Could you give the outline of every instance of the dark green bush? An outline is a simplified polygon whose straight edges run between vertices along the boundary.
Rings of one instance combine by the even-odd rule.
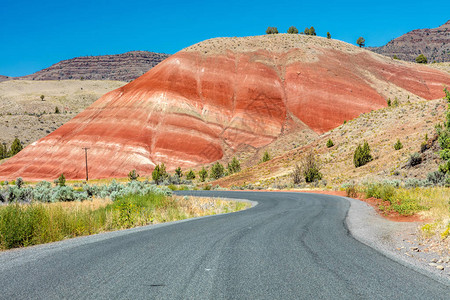
[[[334,144],[332,140],[330,139],[329,139],[326,144],[327,147],[330,148],[334,146]]]
[[[263,155],[262,159],[261,160],[262,162],[266,162],[270,160],[271,159],[270,155],[267,150],[266,150]]]
[[[287,33],[292,34],[298,34],[299,31],[298,30],[295,26],[290,26],[287,32]]]
[[[241,169],[240,163],[234,156],[232,160],[229,164],[228,162],[227,170],[228,168],[228,173],[231,174],[239,172]]]
[[[58,178],[57,183],[58,181],[58,186],[62,186],[61,187],[65,186],[66,179],[65,178],[64,174],[61,174]]]
[[[359,167],[364,165],[373,160],[371,153],[370,147],[366,140],[363,145],[364,146],[358,145],[357,147],[354,154],[354,163],[355,167]]]
[[[193,170],[191,170],[187,173],[186,178],[187,180],[191,180],[195,179],[196,175],[195,177],[195,174]]]
[[[180,167],[179,167],[175,169],[175,174],[180,178],[181,178],[183,174],[182,175],[182,171]]]
[[[415,60],[418,63],[427,64],[427,58],[422,54],[421,54],[417,56]]]
[[[204,182],[205,181],[208,174],[207,170],[203,167],[202,168],[199,172],[199,177],[201,182]]]
[[[278,34],[278,32],[277,27],[268,27],[266,31],[266,34]]]
[[[218,179],[224,176],[224,171],[225,171],[224,167],[221,163],[217,162],[212,166],[210,173],[210,178],[217,179]]]
[[[305,180],[308,183],[314,182],[322,179],[322,175],[320,172],[320,167],[317,159],[314,153],[310,152],[305,158],[302,162],[302,169]]]
[[[398,139],[396,143],[394,144],[394,148],[395,150],[399,150],[403,148],[403,146],[400,140]]]

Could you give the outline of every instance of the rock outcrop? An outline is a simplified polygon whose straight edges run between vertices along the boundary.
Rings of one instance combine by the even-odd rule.
[[[409,32],[389,42],[385,45],[380,47],[373,47],[369,49],[377,53],[392,57],[395,55],[400,59],[414,62],[416,57],[420,54],[424,54],[427,58],[429,63],[434,61],[439,62],[450,62],[450,20],[446,22],[446,23],[439,27],[430,29],[417,29]]]
[[[156,164],[164,162],[170,171],[179,166],[186,168],[222,159],[225,152],[232,152],[244,146],[257,148],[275,141],[282,133],[309,128],[321,134],[363,113],[386,106],[386,99],[395,93],[417,99],[435,99],[443,96],[443,84],[450,85],[450,74],[424,66],[390,59],[342,42],[318,37],[286,34],[243,38],[219,38],[205,41],[180,51],[129,84],[106,94],[77,116],[46,137],[32,144],[0,166],[0,178],[53,179],[63,173],[70,179],[82,179],[85,175],[84,147],[88,148],[88,161],[90,178],[125,177],[130,170],[135,169],[142,175],[149,175]]]
[[[44,80],[64,80],[73,79],[96,80],[104,80],[131,81],[142,75],[165,59],[170,56],[169,54],[157,53],[145,51],[132,51],[127,53],[112,55],[90,56],[78,57],[62,61],[35,73],[21,77],[11,78],[9,79]]]

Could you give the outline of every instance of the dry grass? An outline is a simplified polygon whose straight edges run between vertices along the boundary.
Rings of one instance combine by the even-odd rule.
[[[10,144],[16,136],[27,145],[47,135],[71,119],[77,114],[94,102],[104,94],[120,87],[127,83],[119,81],[70,80],[54,81],[43,81],[13,80],[0,83],[0,107],[2,107],[0,122],[0,132],[2,132],[2,136],[0,136],[0,143],[5,142]],[[54,114],[56,105],[60,110],[61,114]],[[40,98],[41,94],[45,96],[43,102]]]
[[[20,204],[13,204],[0,206],[0,249],[7,249],[51,242],[73,237],[93,234],[108,231],[190,218],[195,217],[238,211],[249,207],[248,203],[207,198],[189,197],[181,197],[177,196],[171,197],[150,194],[142,196],[130,195],[117,200],[113,202],[105,199],[93,199],[92,201],[72,202]]]

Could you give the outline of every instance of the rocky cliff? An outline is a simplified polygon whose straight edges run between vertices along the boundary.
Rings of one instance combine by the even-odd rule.
[[[419,29],[411,31],[391,41],[384,46],[367,48],[377,53],[392,57],[395,55],[400,59],[414,62],[416,57],[420,54],[424,54],[427,58],[429,63],[434,61],[439,62],[450,62],[450,20],[446,22],[446,23],[439,27],[430,29]]]
[[[241,38],[217,38],[197,44],[177,53],[129,84],[106,94],[70,121],[46,137],[30,145],[17,155],[0,166],[0,179],[22,176],[26,179],[53,179],[63,173],[70,179],[80,179],[85,177],[84,152],[83,147],[87,146],[90,178],[123,177],[134,168],[142,175],[149,175],[156,164],[163,162],[172,170],[179,166],[185,168],[221,159],[226,151],[233,152],[244,146],[257,148],[276,141],[284,132],[307,129],[323,133],[363,113],[385,107],[387,98],[398,94],[407,95],[411,101],[443,97],[442,84],[450,85],[450,75],[426,66],[393,60],[343,42],[312,36],[280,34]]]
[[[59,62],[47,68],[30,75],[19,77],[13,79],[42,80],[59,80],[74,79],[97,80],[102,80],[131,81],[142,75],[165,59],[171,55],[144,51],[133,51],[125,53],[114,55],[91,56],[79,57]]]

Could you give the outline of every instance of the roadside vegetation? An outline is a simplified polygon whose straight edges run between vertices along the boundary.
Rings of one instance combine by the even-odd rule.
[[[42,182],[33,187],[25,185],[21,179],[17,179],[13,185],[4,185],[0,191],[0,198],[3,203],[0,207],[0,250],[52,242],[74,237],[127,228],[214,214],[237,211],[248,207],[248,203],[203,198],[174,196],[168,187],[158,187],[153,184],[133,180],[126,184],[121,184],[114,181],[108,185],[85,185],[75,188],[61,184],[63,177],[60,177],[54,187],[48,182]]]

